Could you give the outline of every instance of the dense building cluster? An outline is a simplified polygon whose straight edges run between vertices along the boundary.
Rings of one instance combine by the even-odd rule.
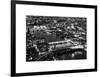
[[[65,60],[82,59],[86,59],[86,55],[87,47],[86,49],[87,44],[86,37],[87,32],[86,29],[87,21],[86,23],[86,18],[80,17],[82,18],[76,17],[60,17],[44,16],[26,16],[26,61],[42,61],[59,60]]]

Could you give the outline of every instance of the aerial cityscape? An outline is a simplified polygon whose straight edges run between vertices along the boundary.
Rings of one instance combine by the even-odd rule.
[[[57,16],[59,17],[53,16],[37,16],[27,15],[26,18],[26,60],[27,62],[34,61],[50,61],[67,60],[75,60],[86,59],[87,57],[87,18],[83,17],[63,17]]]

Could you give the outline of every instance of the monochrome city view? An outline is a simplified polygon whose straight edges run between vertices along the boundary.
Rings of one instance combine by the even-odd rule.
[[[67,60],[75,60],[86,59],[87,57],[87,38],[86,40],[87,34],[87,18],[83,17],[71,17],[49,16],[35,16],[27,15],[26,18],[26,60],[27,62],[38,61],[50,61]]]

